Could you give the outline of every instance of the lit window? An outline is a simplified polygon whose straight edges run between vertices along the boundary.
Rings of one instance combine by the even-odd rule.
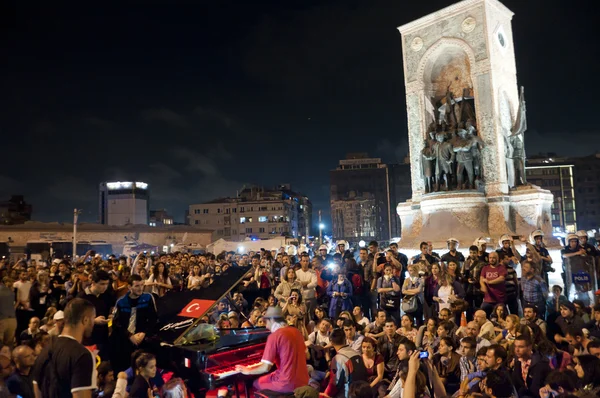
[[[240,224],[244,224],[246,221],[246,217],[240,217]]]
[[[253,222],[253,217],[248,217],[248,222],[251,223]]]
[[[263,222],[268,222],[268,217],[266,216],[259,216],[258,221],[262,223]]]

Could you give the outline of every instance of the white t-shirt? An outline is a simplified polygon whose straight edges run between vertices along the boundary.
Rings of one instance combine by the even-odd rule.
[[[445,308],[450,310],[450,306],[449,297],[453,292],[452,291],[452,286],[448,285],[449,286],[440,286],[438,292],[438,297],[443,300],[443,303],[439,303],[439,311]]]
[[[17,298],[18,302],[27,302],[29,301],[29,297],[30,289],[32,285],[32,281],[27,281],[23,282],[19,280],[19,281],[14,282],[13,287],[13,288],[17,289]]]

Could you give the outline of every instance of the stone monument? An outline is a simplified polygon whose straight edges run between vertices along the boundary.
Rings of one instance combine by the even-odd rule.
[[[525,157],[526,115],[524,90],[517,87],[516,66],[511,24],[513,13],[497,0],[465,0],[400,27],[403,53],[411,166],[412,200],[398,204],[397,210],[402,222],[402,247],[414,247],[421,241],[431,241],[436,245],[444,245],[448,236],[456,237],[467,245],[480,236],[491,237],[494,241],[502,234],[526,236],[535,229],[543,230],[551,238],[551,207],[553,199],[551,192],[526,183],[524,169]]]

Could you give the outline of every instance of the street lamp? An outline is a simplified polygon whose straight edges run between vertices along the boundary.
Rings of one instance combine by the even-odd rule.
[[[76,257],[77,243],[77,228],[78,218],[82,211],[83,210],[79,209],[75,208],[74,211],[73,231],[72,248],[73,254],[72,252],[72,257],[73,261]]]

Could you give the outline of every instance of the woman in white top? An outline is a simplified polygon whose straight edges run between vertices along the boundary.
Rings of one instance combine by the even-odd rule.
[[[146,281],[145,285],[151,287],[151,293],[159,296],[160,297],[164,296],[168,290],[172,289],[172,284],[170,279],[168,276],[168,270],[163,262],[159,262],[153,269],[152,273]]]
[[[204,280],[203,276],[201,274],[200,266],[196,264],[192,268],[188,277],[188,281],[187,286],[188,290],[199,290],[201,287]]]
[[[440,278],[441,284],[439,288],[437,297],[432,298],[438,303],[439,307],[438,312],[445,308],[450,310],[451,304],[450,304],[455,298],[452,281],[452,276],[447,274]]]

